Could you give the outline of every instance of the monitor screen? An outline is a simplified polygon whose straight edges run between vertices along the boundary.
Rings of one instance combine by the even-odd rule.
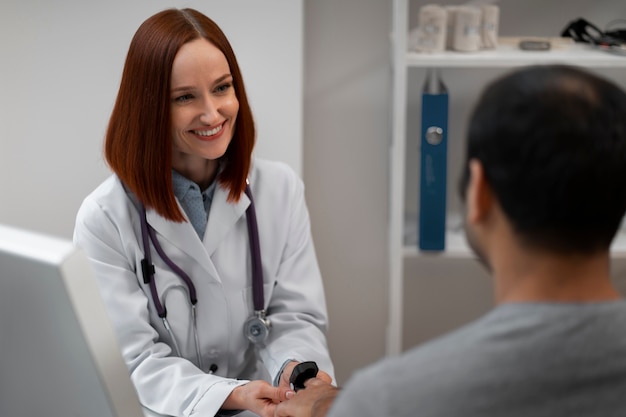
[[[78,416],[101,417],[143,417],[143,413],[118,346],[115,334],[98,291],[91,266],[85,254],[69,241],[0,225],[0,416],[57,417]]]

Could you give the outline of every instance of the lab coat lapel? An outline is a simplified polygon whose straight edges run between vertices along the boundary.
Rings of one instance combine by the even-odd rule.
[[[147,211],[147,222],[154,228],[157,233],[157,238],[162,242],[166,242],[178,248],[192,258],[205,269],[208,274],[219,281],[215,267],[211,261],[207,252],[190,222],[177,223],[167,220],[160,216],[153,210]],[[179,204],[180,211],[185,212]]]
[[[242,217],[250,203],[250,201],[246,195],[242,194],[240,200],[236,203],[231,203],[227,201],[228,191],[218,184],[215,191],[209,214],[207,227],[204,239],[204,245],[209,256],[213,254],[221,242],[228,234],[238,220]]]

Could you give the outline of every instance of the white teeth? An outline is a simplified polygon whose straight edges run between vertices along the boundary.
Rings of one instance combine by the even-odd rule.
[[[202,136],[209,136],[217,134],[222,129],[222,125],[220,125],[213,129],[204,131],[194,131],[195,134]]]

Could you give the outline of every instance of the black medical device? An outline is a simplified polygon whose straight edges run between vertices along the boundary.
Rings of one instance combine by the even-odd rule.
[[[295,366],[293,370],[289,380],[291,388],[296,392],[301,389],[305,388],[304,384],[306,380],[311,378],[315,378],[319,370],[317,364],[313,361],[309,361],[305,362],[302,362]]]

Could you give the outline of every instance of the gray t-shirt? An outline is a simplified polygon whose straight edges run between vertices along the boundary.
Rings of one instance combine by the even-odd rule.
[[[444,336],[409,351],[398,357],[385,359],[356,373],[348,382],[333,404],[328,417],[437,417],[450,416],[475,417],[496,416],[501,417],[626,416],[626,301],[596,303],[514,303],[501,305],[480,319]]]

